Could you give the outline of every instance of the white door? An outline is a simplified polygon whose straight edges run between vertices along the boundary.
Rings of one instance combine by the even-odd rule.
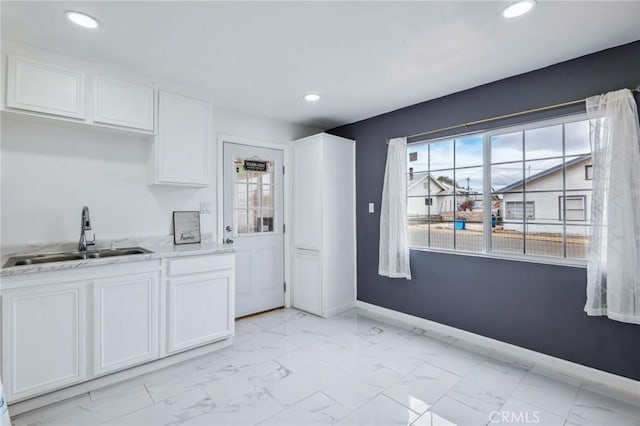
[[[225,142],[223,147],[224,171],[223,187],[224,191],[223,239],[227,243],[233,242],[236,252],[236,317],[239,317],[284,306],[284,263],[283,194],[283,151]]]
[[[52,285],[42,288],[29,289],[7,293],[2,296],[2,377],[9,400],[15,400],[83,381],[86,376],[85,366],[86,342],[86,282],[78,282]]]
[[[128,367],[158,358],[159,350],[157,337],[159,320],[158,303],[158,288],[159,280],[158,273],[148,273],[115,278],[96,280],[94,284],[94,374],[98,375]]]

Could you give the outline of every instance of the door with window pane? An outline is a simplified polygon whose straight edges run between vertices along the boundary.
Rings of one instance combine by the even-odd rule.
[[[224,164],[223,236],[226,242],[233,245],[236,251],[236,316],[243,316],[283,306],[284,302],[284,262],[283,251],[284,247],[283,224],[283,151],[225,142],[223,146]]]

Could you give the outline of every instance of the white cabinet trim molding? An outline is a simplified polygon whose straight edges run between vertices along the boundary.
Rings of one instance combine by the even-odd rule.
[[[143,274],[98,280],[94,284],[94,374],[98,375],[114,371],[158,358],[159,354],[158,334],[159,312],[158,306],[159,286],[159,273],[147,273]],[[111,288],[139,285],[143,284],[146,288],[147,294],[147,334],[146,338],[147,344],[147,350],[140,353],[130,355],[123,359],[108,361],[105,351],[108,344],[105,329],[105,312],[107,308],[105,304],[106,291]]]
[[[12,55],[8,55],[7,92],[7,106],[13,108],[21,109],[62,116],[81,119],[85,117],[85,73],[80,71],[65,68],[56,66],[31,59]],[[75,80],[75,101],[72,108],[67,108],[61,105],[55,106],[56,99],[48,103],[44,98],[42,103],[33,102],[27,98],[21,89],[23,86],[23,71],[29,67],[33,70],[53,75],[57,74],[62,77],[69,79]]]
[[[222,272],[213,274],[186,276],[168,280],[169,297],[168,298],[168,353],[174,353],[217,340],[231,335],[234,328],[231,323],[233,321],[232,314],[234,311],[234,307],[230,306],[230,302],[234,299],[230,292],[234,291],[232,270]],[[177,306],[178,298],[178,290],[182,287],[210,282],[217,280],[226,280],[227,302],[226,328],[190,339],[182,339],[178,334],[178,326],[180,319]]]
[[[3,351],[3,367],[5,383],[7,391],[7,398],[15,400],[21,397],[42,393],[56,388],[82,381],[86,378],[86,305],[85,301],[86,289],[86,282],[54,285],[47,289],[38,288],[19,292],[9,292],[2,295],[2,346],[9,349]],[[19,388],[18,367],[18,340],[19,336],[17,312],[17,305],[22,301],[64,294],[72,296],[74,306],[72,332],[74,339],[72,348],[62,348],[73,352],[72,358],[73,372],[70,374],[26,387]],[[51,354],[43,353],[34,354],[35,357],[45,357]],[[53,346],[52,352],[57,349]]]
[[[144,84],[134,83],[97,76],[93,81],[94,97],[93,122],[115,125],[149,131],[154,131],[154,110],[155,102],[154,97],[155,89],[153,84]],[[112,105],[112,111],[107,110],[105,91],[109,88],[116,91],[120,90],[120,101],[130,105],[128,106],[132,108],[137,100],[138,104],[136,106],[138,116],[133,116],[130,111],[123,111],[122,105]],[[126,99],[121,95],[127,95]]]

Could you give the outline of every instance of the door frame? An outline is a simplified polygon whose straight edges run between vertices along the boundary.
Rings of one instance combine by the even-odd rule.
[[[216,239],[219,244],[223,244],[224,235],[222,231],[224,224],[224,208],[223,204],[224,196],[224,156],[223,151],[225,142],[242,145],[279,150],[283,152],[283,166],[285,167],[283,195],[283,203],[284,209],[283,224],[288,225],[291,223],[292,213],[291,209],[292,205],[289,201],[291,198],[291,169],[290,164],[291,146],[289,142],[285,143],[280,143],[270,142],[249,138],[234,136],[226,134],[217,134],[216,165],[216,196],[217,214]],[[290,270],[291,226],[289,232],[284,232],[284,276],[286,284],[286,291],[284,291],[284,304],[287,308],[291,307],[291,290],[292,286]]]

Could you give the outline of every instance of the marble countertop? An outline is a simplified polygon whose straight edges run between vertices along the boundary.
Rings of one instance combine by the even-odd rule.
[[[132,247],[141,247],[151,251],[151,253],[119,256],[91,259],[85,259],[7,267],[0,268],[0,277],[4,277],[32,273],[53,271],[111,264],[116,264],[154,259],[169,258],[184,256],[201,255],[221,253],[230,253],[234,252],[233,246],[223,245],[212,240],[211,233],[202,236],[202,242],[194,244],[174,245],[172,236],[152,237],[110,240],[103,240],[91,249],[109,249],[113,242],[117,248]],[[1,251],[1,262],[3,266],[11,256],[19,255],[65,252],[77,250],[77,243],[67,242],[57,242],[55,243],[33,244],[18,246],[2,246]]]

